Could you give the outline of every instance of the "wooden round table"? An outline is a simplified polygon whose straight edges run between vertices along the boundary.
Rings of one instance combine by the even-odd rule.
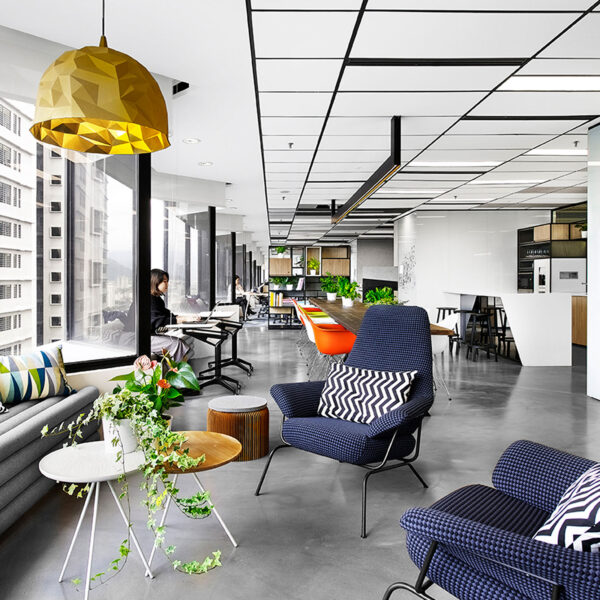
[[[197,474],[199,472],[218,468],[232,461],[239,456],[242,450],[242,446],[239,441],[230,436],[210,431],[177,431],[187,438],[186,442],[182,444],[182,450],[189,449],[189,456],[196,458],[205,455],[205,460],[196,466],[186,470],[182,470],[175,466],[165,466],[166,473],[174,474],[173,485],[176,485],[179,475],[191,474],[202,492],[206,491]],[[218,520],[234,547],[239,546],[227,527],[214,505],[211,494],[212,512]],[[165,504],[165,508],[160,523],[160,527],[164,526],[172,498],[170,494]],[[155,545],[147,563],[151,566],[156,549]]]

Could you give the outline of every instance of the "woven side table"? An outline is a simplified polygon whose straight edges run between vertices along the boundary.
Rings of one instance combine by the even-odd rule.
[[[208,404],[207,430],[228,435],[237,439],[242,445],[242,451],[236,461],[246,461],[261,458],[269,453],[269,412],[267,406],[267,401],[263,398],[251,396],[236,395],[234,396],[224,396],[213,399]]]

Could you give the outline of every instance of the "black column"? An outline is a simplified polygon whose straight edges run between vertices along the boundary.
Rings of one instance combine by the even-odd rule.
[[[231,303],[235,303],[236,297],[235,283],[236,269],[236,257],[237,253],[236,244],[236,233],[231,231],[232,265],[232,270],[231,291],[231,295],[230,299]]]
[[[216,208],[210,205],[208,209],[209,219],[209,263],[210,267],[209,294],[209,305],[212,310],[216,302]]]
[[[241,275],[242,279],[242,284],[244,288],[245,289],[246,289],[247,283],[247,263],[246,256],[247,258],[246,250],[246,246],[244,243],[242,246],[242,271]]]
[[[43,178],[44,164],[43,148],[42,144],[36,143],[36,167],[37,171],[36,184],[36,227],[37,241],[36,248],[37,252],[36,257],[37,289],[36,287],[37,301],[37,316],[36,335],[37,345],[43,345],[45,341],[44,338],[44,308],[50,300],[46,294],[44,289],[48,274],[44,274],[44,260],[45,256],[44,239],[44,230],[45,226],[44,219],[44,182]],[[69,204],[65,197],[64,210],[68,211]],[[68,191],[69,181],[67,177],[65,188]],[[65,227],[66,235],[69,235],[68,228]],[[64,326],[68,320],[64,317]],[[64,301],[66,294],[62,295]],[[67,340],[67,335],[63,337]],[[66,164],[70,164],[69,160]]]
[[[253,263],[252,255],[252,251],[248,251],[248,272],[249,270],[248,279],[249,281],[248,288],[250,291],[253,287],[253,280],[254,280],[252,268],[252,261]]]
[[[135,298],[137,302],[136,320],[137,342],[137,355],[150,355],[150,339],[151,335],[150,314],[150,281],[151,259],[151,154],[137,154],[136,161],[137,201],[136,213],[137,217],[137,225],[134,231],[137,259],[137,273],[135,291]]]

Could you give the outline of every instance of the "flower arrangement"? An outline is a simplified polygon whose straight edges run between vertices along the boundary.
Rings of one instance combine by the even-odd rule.
[[[190,574],[199,574],[221,565],[219,550],[201,561],[184,562],[173,559],[176,547],[172,545],[165,547],[165,527],[157,525],[156,512],[164,508],[168,495],[189,518],[205,518],[213,512],[209,492],[200,492],[186,498],[179,498],[177,489],[169,478],[166,468],[174,466],[184,471],[204,462],[205,456],[191,457],[188,450],[182,447],[186,440],[183,434],[171,431],[165,411],[182,403],[185,399],[178,388],[199,390],[199,385],[188,362],[174,362],[167,353],[160,362],[151,360],[146,356],[139,357],[134,364],[134,370],[130,373],[116,377],[111,380],[124,382],[124,386],[117,385],[110,394],[106,393],[97,398],[88,414],[81,413],[74,422],[50,430],[46,425],[42,430],[42,436],[56,436],[68,433],[70,444],[75,445],[83,436],[80,430],[93,421],[101,419],[114,425],[110,430],[113,437],[110,442],[116,448],[115,460],[122,464],[124,474],[124,456],[123,439],[119,425],[127,421],[136,437],[138,446],[144,456],[140,469],[144,476],[140,487],[145,493],[144,504],[147,510],[147,526],[155,534],[155,545],[162,550],[175,569]],[[130,535],[120,544],[118,557],[110,563],[108,569],[113,575],[120,571],[130,551]],[[118,478],[121,485],[120,499],[126,498],[126,512],[129,520],[130,511],[127,476],[123,474]],[[73,484],[63,488],[67,493],[82,498],[90,487]],[[99,572],[91,580],[103,579],[107,572]]]

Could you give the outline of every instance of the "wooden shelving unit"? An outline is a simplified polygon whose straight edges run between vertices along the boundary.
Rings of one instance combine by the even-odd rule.
[[[286,252],[282,254],[277,254],[275,245],[269,249],[269,277],[304,277],[304,282],[302,290],[273,289],[273,285],[269,282],[269,290],[283,295],[284,299],[292,297],[305,301],[310,297],[325,296],[320,287],[320,278],[329,272],[334,276],[341,276],[350,277],[350,250],[349,246],[322,247],[318,246],[307,247],[293,246],[286,247]],[[286,328],[298,328],[302,325],[297,321],[293,306],[269,306],[269,328],[273,329]],[[319,269],[316,275],[310,275],[307,266],[311,257],[319,260]]]

